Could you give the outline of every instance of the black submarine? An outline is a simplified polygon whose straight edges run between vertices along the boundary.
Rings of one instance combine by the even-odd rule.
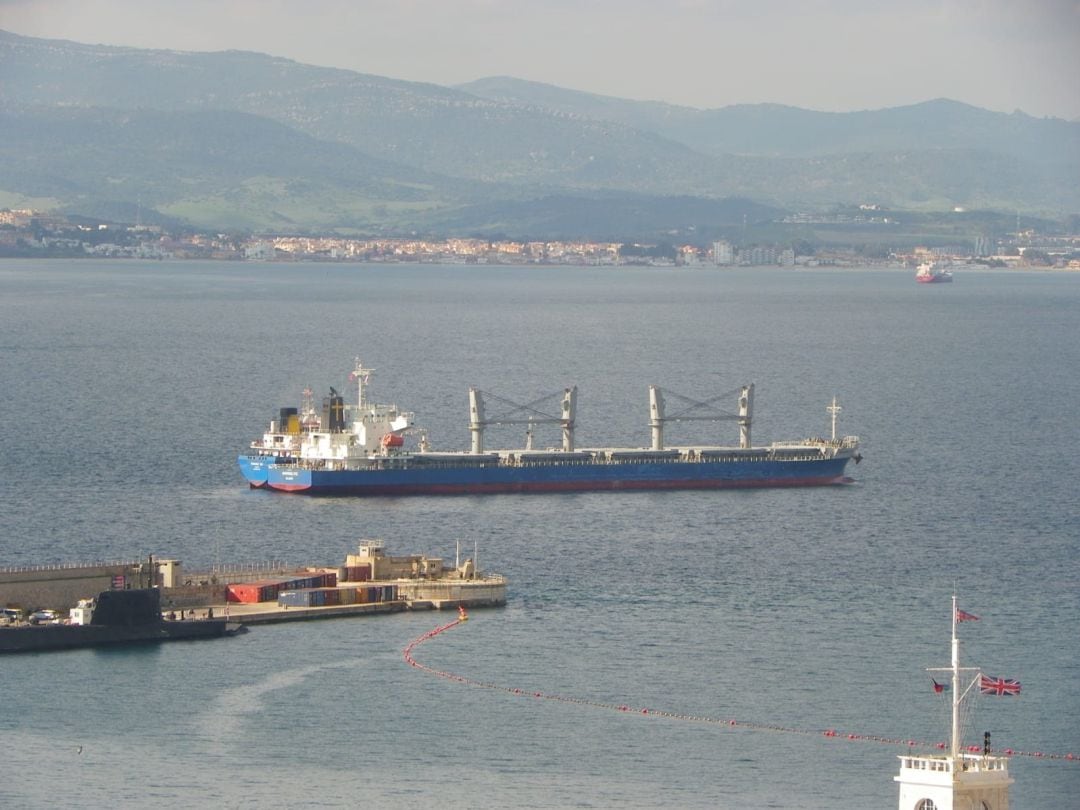
[[[166,620],[162,617],[159,590],[155,588],[102,591],[94,601],[90,622],[82,624],[51,624],[0,627],[0,653],[34,652],[83,648],[219,638],[235,635],[247,630],[242,624],[223,618]]]

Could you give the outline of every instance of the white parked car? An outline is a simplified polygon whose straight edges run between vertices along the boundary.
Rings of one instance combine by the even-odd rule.
[[[30,614],[29,619],[30,624],[57,624],[61,621],[59,615],[56,610],[47,609],[40,609]]]

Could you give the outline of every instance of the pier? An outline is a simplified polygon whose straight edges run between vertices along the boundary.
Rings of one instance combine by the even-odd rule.
[[[360,540],[357,553],[347,555],[343,566],[292,566],[279,562],[240,565],[203,571],[183,572],[180,560],[150,557],[142,563],[43,566],[0,573],[0,605],[17,608],[26,614],[39,608],[50,608],[64,613],[103,591],[157,586],[161,595],[161,609],[166,620],[220,618],[247,625],[386,614],[410,610],[435,610],[505,606],[508,581],[503,576],[479,571],[474,556],[447,566],[442,559],[420,555],[390,556],[382,540]]]

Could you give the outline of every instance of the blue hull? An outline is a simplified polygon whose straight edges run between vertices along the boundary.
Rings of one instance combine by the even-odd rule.
[[[275,456],[263,455],[239,455],[238,462],[242,473],[252,488],[262,488],[266,486],[271,465],[275,464],[278,460]]]
[[[319,495],[395,496],[403,495],[468,494],[618,490],[699,489],[812,486],[846,483],[844,471],[850,457],[808,460],[672,461],[640,461],[617,463],[574,463],[520,466],[497,464],[428,467],[420,465],[402,469],[348,470],[333,471],[304,469],[292,464],[259,464],[247,456],[240,456],[240,465],[252,487],[267,487],[278,491]]]

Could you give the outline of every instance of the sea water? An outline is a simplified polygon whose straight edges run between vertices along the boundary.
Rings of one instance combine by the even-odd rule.
[[[430,676],[404,664],[403,647],[451,616],[427,613],[259,627],[236,639],[135,649],[9,656],[1,659],[2,807],[105,806],[895,808],[899,745],[847,739],[847,734],[934,743],[948,738],[947,700],[934,694],[926,667],[948,665],[950,595],[982,620],[962,625],[962,661],[1024,684],[1020,698],[980,698],[965,741],[1024,751],[1080,755],[1080,509],[1077,505],[1080,440],[1080,276],[1060,273],[964,272],[952,285],[918,286],[909,271],[873,269],[666,269],[7,261],[0,264],[0,566],[155,557],[179,558],[187,570],[273,559],[337,566],[362,538],[382,538],[392,553],[479,554],[481,567],[510,577],[508,607],[483,611],[415,651],[422,663],[507,689],[482,689]],[[413,411],[436,449],[466,449],[469,386],[523,403],[579,386],[578,445],[648,445],[648,384],[664,387],[669,407],[711,399],[733,412],[737,387],[756,383],[754,443],[829,435],[828,402],[839,397],[839,433],[861,435],[863,457],[849,486],[785,490],[315,499],[248,490],[236,467],[235,456],[310,385],[319,401],[331,385],[355,397],[347,376],[357,356],[374,369],[371,398]],[[1013,807],[1035,810],[1070,807],[1080,789],[1080,762],[1020,757],[1011,762]],[[807,732],[755,730],[528,697],[534,692]],[[669,423],[667,443],[735,443],[734,423]],[[524,427],[490,428],[488,447],[523,446]],[[556,429],[537,427],[536,447],[559,444]]]

